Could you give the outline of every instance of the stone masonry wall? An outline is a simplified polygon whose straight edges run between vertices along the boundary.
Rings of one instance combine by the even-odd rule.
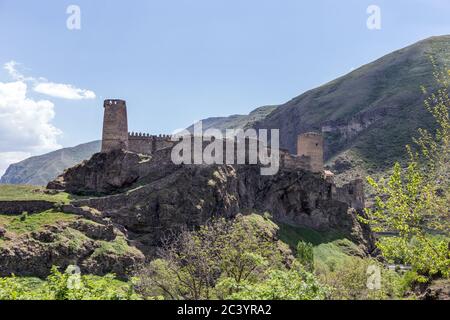
[[[137,133],[130,133],[128,136],[128,150],[136,153],[152,155],[156,151],[164,148],[173,146],[174,142],[171,141],[169,135],[162,135],[156,136],[147,134]]]
[[[24,212],[33,213],[37,213],[49,210],[53,208],[54,204],[53,202],[36,200],[35,201],[29,200],[31,201],[0,201],[0,213],[3,214],[18,215]]]

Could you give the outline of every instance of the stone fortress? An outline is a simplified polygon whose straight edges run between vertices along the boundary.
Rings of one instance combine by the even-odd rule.
[[[126,102],[123,100],[104,100],[104,115],[102,145],[101,152],[106,153],[115,150],[121,149],[136,153],[152,155],[155,151],[173,146],[175,142],[171,141],[171,135],[151,135],[147,133],[136,133],[128,131],[127,110]],[[298,142],[297,155],[292,155],[285,150],[280,150],[280,162],[282,167],[293,167],[319,173],[323,172],[324,162],[323,158],[324,154],[323,149],[324,144],[322,134],[310,132],[299,135]]]
[[[330,183],[330,197],[348,203],[352,208],[361,209],[365,207],[364,198],[363,182],[362,179],[357,179],[339,188],[334,184],[332,172],[324,170],[324,140],[321,133],[311,132],[299,134],[297,142],[297,154],[294,155],[283,149],[280,150],[280,168],[292,169],[309,171],[318,174],[322,174],[324,178]],[[177,142],[172,141],[170,135],[152,135],[145,133],[136,133],[128,131],[128,124],[126,100],[108,99],[104,101],[104,113],[102,147],[101,152],[106,153],[116,150],[124,150],[141,154],[151,155],[160,150],[173,147]]]
[[[137,153],[146,154],[152,154],[157,150],[172,146],[173,144],[169,135],[161,135],[157,136],[148,134],[129,132],[128,131],[127,109],[125,100],[105,100],[104,105],[104,119],[103,123],[102,152],[108,152],[119,149],[122,149]]]

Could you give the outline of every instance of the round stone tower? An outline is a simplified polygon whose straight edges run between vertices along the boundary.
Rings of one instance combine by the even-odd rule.
[[[324,142],[323,137],[320,133],[308,132],[310,133],[305,133],[298,136],[297,149],[297,156],[306,156],[310,158],[310,164],[312,172],[322,172],[324,167],[324,154],[323,150]]]
[[[128,128],[127,115],[126,102],[123,100],[113,100],[109,99],[104,101],[104,114],[103,127],[102,148],[101,152],[109,152],[113,150],[121,149],[128,150]]]

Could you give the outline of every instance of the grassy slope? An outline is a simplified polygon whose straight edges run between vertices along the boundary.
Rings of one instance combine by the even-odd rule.
[[[361,253],[358,247],[352,242],[341,235],[331,232],[327,233],[323,233],[307,228],[294,226],[280,222],[278,225],[280,229],[280,240],[288,244],[294,252],[299,241],[303,241],[308,242],[314,245],[314,255],[315,265],[317,270],[326,270],[333,269],[336,265],[343,264],[344,262],[354,258]]]
[[[38,200],[43,200],[53,202],[61,202],[66,203],[70,202],[71,196],[66,193],[59,193],[54,195],[48,194],[44,192],[44,188],[40,187],[33,186],[19,185],[0,185],[0,201],[15,201]]]

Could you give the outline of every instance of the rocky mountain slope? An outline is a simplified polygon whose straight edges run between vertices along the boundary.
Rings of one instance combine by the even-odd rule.
[[[274,105],[275,106],[266,106],[260,107],[254,110],[247,115],[233,115],[226,117],[216,117],[204,119],[202,121],[203,131],[211,128],[218,129],[223,131],[227,129],[249,128],[253,126],[256,122],[261,120],[265,118],[272,112],[277,109],[278,106]],[[188,131],[193,132],[193,125],[187,128]]]
[[[328,160],[340,158],[349,166],[356,164],[367,169],[381,170],[404,154],[404,146],[409,143],[419,127],[429,128],[433,126],[432,118],[424,108],[421,86],[431,88],[435,85],[432,66],[429,55],[434,55],[438,69],[450,64],[450,36],[442,36],[427,39],[387,55],[348,74],[313,90],[307,92],[282,105],[256,124],[255,128],[280,128],[280,145],[294,152],[298,133],[309,131],[319,131],[325,134],[325,155]]]
[[[95,153],[99,152],[101,147],[101,141],[95,141],[88,143],[79,145],[75,147],[61,149],[44,155],[32,157],[15,164],[11,164],[0,180],[0,184],[16,184],[39,185],[45,185],[50,181],[54,179],[59,175],[63,173],[64,170],[90,158]]]

